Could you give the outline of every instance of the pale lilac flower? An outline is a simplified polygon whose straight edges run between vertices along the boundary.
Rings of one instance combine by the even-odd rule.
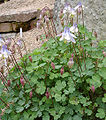
[[[74,34],[70,33],[70,29],[67,27],[65,27],[64,30],[65,31],[57,36],[63,36],[60,38],[60,42],[61,41],[65,40],[64,39],[68,41],[66,42],[71,42],[76,43],[76,42],[74,38],[77,38]]]
[[[78,32],[78,28],[76,23],[74,23],[72,27],[70,29],[71,32],[74,33]]]
[[[70,11],[70,16],[73,17],[77,14],[76,13],[75,9],[71,8]]]
[[[73,9],[78,10],[79,15],[83,9],[84,11],[84,4],[83,6],[81,2],[77,3],[79,4]]]
[[[3,58],[4,60],[5,66],[7,66],[7,59],[9,56],[10,54],[11,56],[11,51],[8,50],[6,45],[3,45],[0,52],[0,58]]]
[[[0,45],[1,47],[4,43],[4,42],[1,37],[1,34],[0,37]]]
[[[21,48],[22,44],[22,41],[20,40],[18,40],[17,45],[19,45]]]
[[[3,59],[8,58],[9,55],[11,55],[11,50],[10,52],[7,48],[7,46],[3,45],[0,52],[0,57],[1,57],[5,58]]]
[[[36,25],[38,29],[40,28],[41,24],[40,20],[38,20]]]
[[[69,4],[66,3],[64,8],[63,11],[64,15],[66,13],[70,13],[71,8]]]

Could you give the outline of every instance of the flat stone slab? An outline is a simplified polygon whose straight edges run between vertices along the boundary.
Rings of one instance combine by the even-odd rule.
[[[5,14],[0,14],[0,22],[3,22],[1,23],[6,22],[14,22],[12,21],[19,22],[26,22],[37,17],[39,13],[39,10],[32,10],[28,11],[16,12],[14,12],[14,11],[8,14],[9,13]]]
[[[6,3],[0,4],[0,22],[12,22],[10,21],[14,22],[12,21],[19,22],[24,22],[29,21],[29,20],[34,18],[37,17],[39,10],[40,12],[39,8],[41,9],[46,6],[51,7],[49,8],[53,8],[53,1],[55,0],[11,0],[7,2]]]

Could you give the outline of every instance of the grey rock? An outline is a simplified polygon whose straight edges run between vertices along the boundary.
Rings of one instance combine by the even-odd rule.
[[[98,40],[100,39],[104,39],[102,40],[106,39],[106,28],[105,30],[106,24],[106,0],[80,0],[85,7],[84,14],[84,18],[86,27],[90,30],[94,29],[97,32],[98,36]],[[59,19],[59,15],[61,8],[62,10],[62,5],[63,7],[65,2],[66,2],[70,3],[73,7],[73,8],[78,4],[79,0],[57,0],[55,1],[54,12],[54,19],[57,31],[59,32],[57,33],[61,32],[62,28],[61,29],[61,24]]]

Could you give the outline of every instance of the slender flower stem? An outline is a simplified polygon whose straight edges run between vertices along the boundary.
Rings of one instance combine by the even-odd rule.
[[[51,18],[50,20],[52,28],[53,34],[55,37],[55,31],[53,25]]]
[[[51,19],[54,27],[55,32],[56,36],[57,34],[56,28],[54,23],[53,18]]]
[[[78,9],[77,11],[77,26],[78,24]]]
[[[81,47],[81,43],[80,36],[80,32],[78,32],[79,38],[80,47]]]
[[[7,89],[6,83],[5,85],[6,81],[2,73],[0,71],[1,75],[0,77],[4,85],[8,91],[9,93],[8,87]],[[5,84],[4,82],[5,81]]]
[[[0,100],[4,103],[6,107],[8,106],[9,107],[7,103],[0,97]]]
[[[42,25],[45,35],[47,35],[44,25]],[[47,36],[46,37],[47,39]]]
[[[85,69],[86,71],[86,67],[85,56],[84,51],[81,52],[83,52],[83,56],[85,65]]]
[[[71,76],[72,82],[73,80],[75,87],[76,85],[76,83],[73,78],[72,73],[69,69],[69,72]]]
[[[82,8],[82,16],[83,26],[84,28],[84,13]]]
[[[53,102],[52,95],[50,94],[52,102],[52,106],[53,104]]]
[[[48,31],[48,35],[50,35],[50,37],[53,37],[50,31],[50,28],[48,23],[46,22],[47,27]]]
[[[81,70],[82,72],[82,69],[79,62],[78,63],[79,57],[78,59],[77,53],[74,46],[74,42],[73,45],[73,46],[75,54],[77,58],[76,60],[79,66],[79,67]]]

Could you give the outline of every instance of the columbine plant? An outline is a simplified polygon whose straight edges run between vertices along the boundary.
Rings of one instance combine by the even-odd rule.
[[[80,3],[74,8],[68,4],[65,4],[65,6],[61,12],[60,17],[63,27],[63,31],[58,35],[55,27],[51,10],[47,7],[43,8],[41,11],[37,27],[44,30],[45,34],[45,37],[48,41],[43,44],[41,48],[35,50],[31,53],[24,55],[22,53],[20,43],[13,40],[14,43],[11,48],[6,47],[8,51],[12,51],[8,58],[8,62],[12,64],[14,67],[6,66],[9,74],[5,75],[2,66],[0,72],[2,83],[0,86],[0,107],[1,111],[2,119],[13,120],[33,120],[37,119],[48,120],[105,120],[106,96],[105,92],[106,90],[106,57],[105,53],[106,49],[106,41],[99,41],[95,48],[93,45],[91,40],[96,40],[97,35],[93,35],[93,33],[88,31],[84,25],[84,18],[83,14],[84,6]],[[21,59],[18,63],[14,54],[16,53],[20,54]],[[83,25],[78,24],[79,18],[82,14]],[[37,39],[41,38],[43,36],[37,36]]]

